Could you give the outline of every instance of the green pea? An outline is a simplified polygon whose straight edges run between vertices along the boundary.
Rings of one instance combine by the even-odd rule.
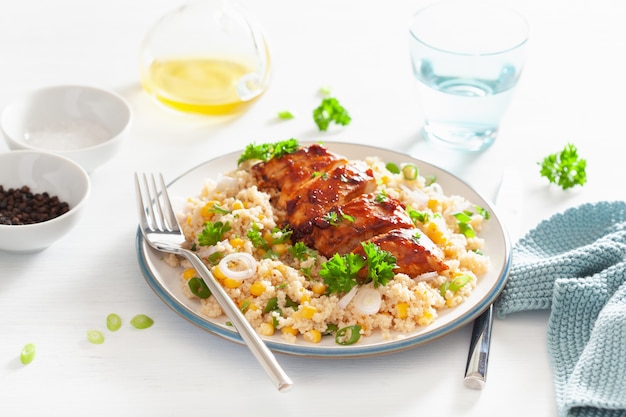
[[[32,343],[27,343],[22,349],[20,353],[20,359],[21,363],[25,365],[30,363],[34,360],[36,352],[35,345]]]
[[[88,331],[87,332],[87,338],[91,343],[96,344],[100,344],[104,343],[105,339],[103,333],[97,330],[90,330]]]
[[[107,328],[111,331],[115,331],[119,330],[122,324],[122,321],[120,316],[114,313],[112,313],[107,316],[106,321]]]
[[[152,326],[154,322],[151,318],[144,314],[138,314],[132,318],[130,322],[132,326],[138,329],[146,329]]]

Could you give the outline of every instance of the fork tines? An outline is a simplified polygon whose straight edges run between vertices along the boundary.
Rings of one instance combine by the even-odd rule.
[[[175,214],[172,207],[165,182],[161,173],[148,175],[135,173],[135,180],[138,203],[138,207],[140,207],[140,218],[143,222],[142,226],[147,227],[152,230],[163,231],[178,231],[179,229]],[[158,177],[158,180],[154,177]]]

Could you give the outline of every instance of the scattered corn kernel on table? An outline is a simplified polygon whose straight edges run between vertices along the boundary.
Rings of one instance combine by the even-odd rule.
[[[305,2],[244,0],[240,3],[261,22],[270,41],[272,79],[269,89],[245,112],[236,117],[209,117],[178,113],[154,102],[140,87],[138,56],[142,39],[156,20],[183,2],[162,0],[56,1],[24,0],[3,6],[0,15],[0,107],[28,90],[56,84],[84,84],[115,90],[131,104],[135,116],[129,138],[116,158],[91,174],[92,192],[85,217],[69,235],[43,252],[21,255],[0,253],[0,415],[13,417],[46,414],[72,416],[236,416],[253,413],[259,416],[381,415],[392,417],[424,415],[485,416],[556,416],[552,375],[546,349],[547,311],[517,314],[494,323],[487,387],[479,392],[462,384],[472,325],[467,326],[423,346],[386,355],[351,359],[311,358],[279,354],[278,360],[295,383],[288,393],[278,393],[245,346],[226,341],[191,324],[169,309],[146,284],[138,265],[135,247],[137,222],[132,173],[161,171],[169,181],[208,159],[245,148],[246,144],[297,138],[303,141],[338,141],[372,145],[407,153],[438,165],[464,179],[489,200],[495,195],[504,166],[516,166],[523,175],[525,231],[553,214],[584,202],[626,199],[621,168],[626,148],[623,132],[626,63],[619,54],[626,38],[626,4],[613,1],[502,1],[526,14],[531,28],[526,67],[495,144],[480,154],[464,154],[433,146],[421,137],[422,117],[408,55],[408,20],[426,1],[367,2],[318,0]],[[540,177],[537,162],[567,144],[573,143],[587,160],[588,183],[565,192]],[[318,89],[328,86],[350,113],[352,123],[318,132],[310,113],[319,103]],[[97,345],[87,341],[87,330],[104,327],[107,314],[116,313],[126,321],[118,332],[105,332],[105,343]],[[126,323],[135,314],[145,314],[155,320],[151,328],[138,331]],[[36,356],[29,365],[21,365],[20,351],[28,342],[36,345]],[[290,111],[296,118],[281,121],[276,114]],[[3,142],[0,151],[9,151]]]

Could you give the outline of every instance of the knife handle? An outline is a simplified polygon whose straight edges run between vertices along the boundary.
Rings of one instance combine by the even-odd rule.
[[[491,333],[493,322],[493,307],[491,304],[488,309],[479,316],[474,322],[464,381],[465,386],[474,389],[480,390],[484,388],[486,381],[491,337]]]

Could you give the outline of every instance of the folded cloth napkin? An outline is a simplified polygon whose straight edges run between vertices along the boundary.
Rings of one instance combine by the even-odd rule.
[[[542,222],[519,241],[513,248],[513,261],[508,282],[495,304],[497,315],[502,318],[511,313],[527,310],[551,309],[547,332],[548,351],[554,379],[557,409],[560,417],[626,417],[626,202],[597,202],[571,208]]]

